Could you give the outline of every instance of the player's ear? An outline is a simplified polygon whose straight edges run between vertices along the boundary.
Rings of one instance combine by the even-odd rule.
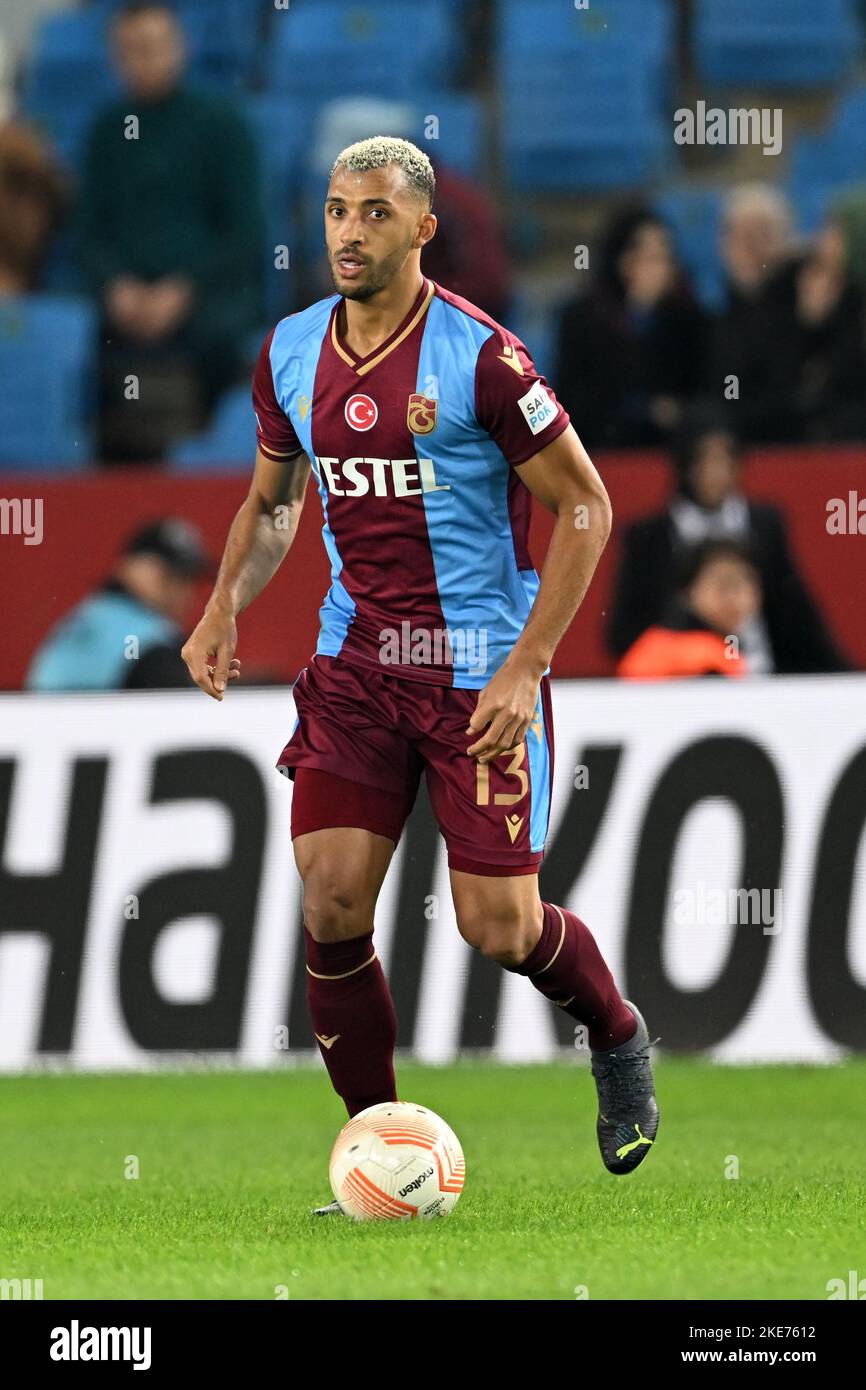
[[[438,223],[436,216],[429,210],[423,214],[416,233],[415,243],[416,249],[421,248],[429,242],[435,234]]]

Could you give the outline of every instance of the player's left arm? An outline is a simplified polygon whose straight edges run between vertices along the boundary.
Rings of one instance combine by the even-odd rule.
[[[534,716],[541,677],[582,602],[610,533],[612,513],[606,489],[571,424],[550,443],[519,467],[520,476],[529,490],[556,518],[536,598],[523,631],[503,665],[481,692],[467,732],[481,735],[466,751],[485,764],[521,743]]]

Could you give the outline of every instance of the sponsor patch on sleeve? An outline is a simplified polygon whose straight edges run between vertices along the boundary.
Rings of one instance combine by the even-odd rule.
[[[518,404],[526,420],[533,435],[537,435],[553,422],[556,415],[556,407],[545,387],[540,383],[536,383],[518,400]]]

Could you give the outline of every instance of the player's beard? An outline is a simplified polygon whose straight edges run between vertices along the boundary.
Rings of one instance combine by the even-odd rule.
[[[389,285],[402,268],[412,248],[412,239],[410,236],[404,246],[397,248],[375,264],[368,263],[367,276],[363,285],[340,287],[335,266],[335,257],[331,262],[331,272],[335,287],[345,298],[363,302],[368,300]]]

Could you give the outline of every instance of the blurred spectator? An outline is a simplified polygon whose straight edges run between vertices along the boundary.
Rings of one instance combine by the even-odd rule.
[[[58,227],[67,201],[67,188],[60,170],[47,146],[35,131],[15,120],[0,125],[0,296],[24,295],[38,287],[39,278],[52,236]]]
[[[840,194],[834,202],[832,209],[833,217],[840,230],[847,249],[847,267],[851,280],[862,290],[866,290],[866,184],[855,186]]]
[[[712,320],[709,336],[706,383],[707,394],[722,401],[730,378],[735,376],[739,395],[731,401],[730,414],[741,437],[747,441],[774,438],[778,413],[777,390],[779,371],[772,352],[775,300],[780,296],[779,277],[792,260],[794,248],[791,208],[783,193],[768,183],[748,183],[735,188],[728,199],[723,212],[720,249],[726,277],[723,309]]]
[[[435,170],[436,186],[433,210],[439,220],[435,236],[423,252],[422,267],[424,274],[454,293],[462,296],[500,322],[508,318],[512,295],[512,272],[505,240],[494,202],[480,185],[439,158],[436,141],[422,142]],[[410,103],[375,97],[345,97],[329,103],[319,117],[314,138],[313,163],[318,174],[324,179],[328,178],[336,153],[358,140],[383,131],[393,136],[418,141],[418,115]],[[325,293],[333,292],[328,274]]]
[[[761,608],[761,577],[747,549],[734,541],[712,540],[704,542],[685,557],[681,582],[677,595],[668,605],[660,621],[642,633],[621,659],[616,670],[620,677],[643,679],[681,678],[708,675],[741,676],[752,673],[747,654],[749,630],[753,630]]]
[[[487,193],[468,178],[431,156],[436,182],[434,211],[438,219],[436,234],[424,250],[422,268],[425,274],[445,288],[473,303],[499,322],[508,318],[512,296],[511,271],[508,254],[494,205]]]
[[[782,278],[781,291],[774,304],[765,354],[775,367],[777,382],[774,396],[775,418],[768,420],[767,440],[791,442],[816,442],[866,439],[866,296],[852,276],[844,222],[833,214],[814,242]]]
[[[648,447],[664,442],[679,424],[685,402],[701,386],[705,320],[676,261],[668,228],[650,209],[638,208],[617,216],[607,231],[601,253],[601,266],[588,291],[563,307],[559,321],[557,364],[553,379],[558,395],[570,413],[576,428],[586,446]]]
[[[643,631],[659,621],[676,588],[676,567],[691,550],[709,540],[730,540],[749,546],[759,570],[764,599],[763,614],[755,617],[746,636],[750,670],[784,673],[838,671],[848,669],[797,571],[789,547],[784,519],[776,507],[748,500],[739,489],[741,455],[735,438],[708,415],[697,413],[678,445],[678,487],[664,511],[632,524],[625,533],[607,635],[610,650],[620,658]]]
[[[866,300],[858,276],[866,250],[866,207],[854,196],[842,202],[811,246],[798,250],[792,241],[789,208],[781,193],[769,187],[752,184],[735,192],[725,217],[722,248],[728,273],[727,305],[711,328],[706,389],[717,399],[723,399],[729,379],[735,376],[737,396],[730,401],[731,419],[746,442],[825,442],[866,437]]]
[[[211,568],[197,530],[181,519],[164,518],[146,526],[133,535],[104,585],[83,600],[50,631],[36,653],[26,679],[26,688],[39,691],[70,691],[188,687],[191,682],[179,652],[186,636],[182,626],[198,582]]]
[[[788,261],[793,247],[793,225],[790,205],[782,191],[770,184],[752,183],[738,186],[728,197],[723,213],[721,243],[722,257],[726,274],[728,300],[748,303]]]
[[[141,0],[118,11],[111,24],[112,56],[128,92],[97,118],[90,136],[81,196],[78,240],[81,268],[104,307],[106,340],[103,365],[103,452],[107,460],[159,459],[169,439],[198,427],[219,393],[233,381],[240,367],[242,338],[259,321],[264,238],[256,147],[245,122],[227,100],[186,86],[184,37],[169,7]],[[128,376],[139,377],[138,398],[128,400]]]

